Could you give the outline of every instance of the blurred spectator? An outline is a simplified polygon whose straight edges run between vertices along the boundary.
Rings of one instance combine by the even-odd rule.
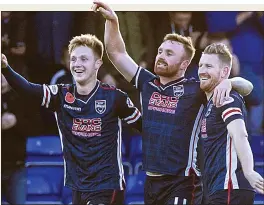
[[[26,12],[12,12],[2,11],[1,14],[1,49],[3,53],[5,53],[10,61],[10,66],[15,67],[17,72],[26,77],[28,76],[27,73],[27,68],[25,62],[26,43],[25,41],[27,33],[27,25]]]
[[[172,11],[168,12],[150,12],[153,27],[155,31],[155,50],[157,51],[159,45],[164,37],[168,33],[178,33],[178,34],[191,37],[194,45],[196,49],[196,53],[190,65],[187,70],[185,75],[187,78],[192,77],[198,78],[197,70],[199,61],[201,54],[204,49],[208,44],[208,40],[207,33],[205,30],[205,20],[204,16],[202,12],[180,11]]]
[[[53,76],[57,70],[56,66],[60,64],[62,54],[63,50],[63,46],[67,44],[72,37],[73,23],[74,17],[72,12],[54,12],[50,11],[48,12],[42,11],[44,12],[32,12],[29,16],[29,22],[31,29],[30,37],[28,39],[30,46],[30,48],[27,55],[31,58],[28,58],[30,70],[30,80],[34,82],[41,83],[49,83],[51,76]]]
[[[219,38],[221,39],[226,38],[230,40],[233,51],[238,57],[240,64],[240,71],[239,75],[252,82],[254,86],[253,92],[249,96],[245,97],[246,102],[249,108],[249,130],[251,134],[259,134],[263,133],[263,129],[264,97],[264,85],[263,81],[264,67],[264,17],[263,12],[206,12],[207,25],[209,34],[214,38]]]
[[[109,73],[106,73],[101,79],[102,82],[113,86],[117,87],[117,82],[113,76]]]
[[[11,204],[25,204],[26,200],[26,172],[24,168],[25,164],[26,150],[26,140],[27,136],[31,135],[40,134],[42,131],[39,126],[34,126],[34,123],[38,123],[36,116],[31,115],[29,110],[26,106],[26,102],[20,100],[16,94],[11,88],[2,74],[1,81],[1,94],[2,99],[1,110],[1,123],[2,127],[1,138],[1,150],[2,158],[1,169],[2,183],[1,187],[2,189],[2,196],[5,196],[7,201]],[[34,109],[30,110],[34,113]]]
[[[217,38],[209,36],[208,37],[208,42],[209,44],[207,45],[214,43],[224,43],[228,48],[231,53],[233,58],[232,61],[232,67],[231,71],[230,76],[231,77],[239,76],[240,72],[240,66],[238,57],[233,53],[233,49],[230,42],[227,38]]]
[[[155,56],[156,52],[154,49],[154,39],[153,35],[154,31],[153,31],[151,26],[149,17],[146,12],[142,12],[136,11],[138,12],[129,11],[131,12],[117,12],[118,18],[119,16],[120,30],[123,38],[126,43],[126,48],[128,52],[135,61],[137,63],[140,65],[144,65],[147,68],[151,68],[153,65],[153,60]]]
[[[51,80],[50,84],[72,84],[74,81],[73,77],[70,71],[70,56],[68,51],[68,47],[64,45],[61,58],[61,63],[62,69],[61,69],[55,73]]]

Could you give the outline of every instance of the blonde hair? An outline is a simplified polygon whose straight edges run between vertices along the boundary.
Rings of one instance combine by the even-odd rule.
[[[85,46],[91,48],[95,53],[96,54],[102,59],[104,50],[103,44],[95,35],[87,34],[82,34],[79,36],[75,36],[70,42],[68,46],[68,50],[70,54],[75,48],[81,46]]]
[[[203,53],[204,54],[214,54],[218,55],[218,56],[222,63],[229,66],[230,70],[232,66],[232,58],[233,58],[231,53],[227,46],[223,43],[215,43],[208,45],[205,49]]]
[[[175,41],[183,44],[188,58],[189,58],[190,61],[190,63],[193,58],[195,54],[196,49],[194,47],[192,41],[190,37],[186,37],[178,34],[172,33],[174,34],[168,34],[164,37],[163,42],[168,40],[173,41]]]

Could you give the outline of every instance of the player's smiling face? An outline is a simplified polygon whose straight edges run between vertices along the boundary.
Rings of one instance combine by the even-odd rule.
[[[97,72],[102,63],[102,61],[96,56],[91,48],[84,46],[81,46],[77,47],[71,52],[70,57],[70,69],[75,81],[80,84],[84,84],[88,82],[92,77],[96,78],[97,74]]]
[[[220,83],[222,79],[221,76],[221,63],[218,56],[215,54],[202,54],[199,64],[198,74],[200,81],[200,88],[204,91],[209,93],[210,92]]]
[[[179,68],[182,62],[183,62],[183,58],[185,54],[185,50],[183,44],[180,43],[175,41],[168,40],[164,42],[163,42],[159,48],[158,53],[155,60],[155,64],[154,71],[157,75],[167,77],[172,77],[176,75],[179,71]]]

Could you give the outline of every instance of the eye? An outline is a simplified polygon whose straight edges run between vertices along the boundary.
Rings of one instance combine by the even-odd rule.
[[[73,57],[69,60],[73,62],[77,60],[75,59],[77,58]]]
[[[82,61],[86,61],[89,60],[85,57],[82,57],[81,59]]]

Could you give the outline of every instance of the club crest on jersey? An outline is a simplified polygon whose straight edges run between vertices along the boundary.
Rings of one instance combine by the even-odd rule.
[[[214,104],[210,104],[208,109],[205,115],[205,117],[208,117],[210,115],[213,105]]]
[[[184,89],[183,85],[176,85],[178,86],[173,86],[173,90],[174,96],[179,98],[180,97],[184,94]]]
[[[96,100],[95,103],[95,109],[98,114],[103,114],[106,110],[106,100]]]
[[[65,96],[65,100],[66,102],[71,104],[75,101],[75,97],[69,92],[67,92]]]

